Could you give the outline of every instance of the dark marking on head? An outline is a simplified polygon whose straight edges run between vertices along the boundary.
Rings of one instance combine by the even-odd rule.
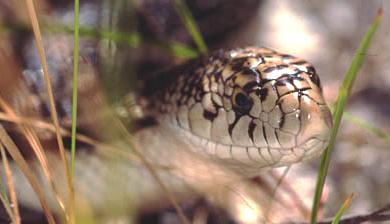
[[[262,88],[258,90],[258,95],[260,96],[260,100],[262,101],[266,101],[265,100],[268,95],[268,88]]]
[[[284,59],[290,59],[294,57],[288,54],[281,54],[280,56]]]
[[[307,63],[307,62],[303,60],[299,60],[299,61],[294,62],[291,64],[297,65],[301,65]]]
[[[319,88],[323,88],[321,86],[320,80],[318,76],[314,67],[312,66],[307,66],[307,71],[309,72],[307,72],[309,75],[309,77],[314,84],[316,84]]]
[[[262,128],[263,137],[267,145],[268,145],[268,142],[265,128],[264,124],[263,123]]]
[[[274,81],[274,79],[261,79],[259,85],[260,86],[262,87],[269,82]]]
[[[298,89],[298,92],[303,95],[307,95],[302,92],[305,91],[312,89],[311,87],[304,87],[306,88],[302,88]]]
[[[218,116],[218,112],[216,113],[211,112],[207,110],[204,110],[203,115],[204,118],[208,120],[212,121]]]
[[[203,73],[208,77],[210,77],[215,74],[218,69],[219,66],[215,65],[212,65],[212,69],[213,68],[210,72],[205,72],[208,70],[204,69]]]
[[[245,68],[242,72],[241,74],[246,75],[252,75],[256,77],[258,77],[260,75],[257,71],[256,69],[252,68]]]
[[[299,76],[302,72],[298,70],[296,71],[298,72],[291,74],[283,74],[276,79],[277,80],[288,79],[292,84],[292,79],[299,80],[297,81],[301,81],[305,80],[305,79]]]
[[[309,76],[310,80],[320,88],[321,88],[321,83],[319,78],[317,74],[315,73],[313,74],[309,74]]]
[[[246,56],[245,58],[240,58],[233,60],[232,65],[232,70],[238,72],[236,71],[240,71],[243,70],[245,62],[247,61],[247,60]]]
[[[221,78],[221,76],[223,69],[222,69],[218,71],[213,74],[217,80]]]
[[[276,129],[274,129],[274,133],[278,143],[279,143],[280,146],[282,146],[280,142],[278,132],[277,133]]]
[[[264,70],[265,73],[269,73],[276,69],[276,67],[269,67]]]
[[[285,64],[279,64],[276,66],[278,70],[279,69],[287,68],[289,65]]]
[[[311,66],[308,66],[306,67],[309,74],[315,74],[316,72],[314,67],[310,65]]]
[[[243,90],[247,92],[249,92],[253,89],[258,86],[258,82],[254,81],[250,82],[248,82],[248,83],[244,85]]]
[[[232,133],[233,129],[240,118],[241,116],[236,113],[235,119],[233,123],[231,124],[229,124],[228,129],[228,130],[230,137],[232,137]]]
[[[277,98],[279,99],[281,97],[275,85],[272,85],[271,87],[273,91],[277,94]]]
[[[291,74],[289,78],[292,84],[293,82],[293,80],[301,81],[305,81],[306,80],[302,77],[298,75],[300,75],[300,73],[296,73],[292,75]]]
[[[285,123],[285,114],[282,114],[281,119],[279,125],[279,129],[283,128]],[[279,107],[283,112],[283,110],[280,104]]]
[[[254,141],[254,132],[256,125],[252,120],[249,124],[248,128],[248,132],[249,136],[253,143]]]
[[[236,94],[234,100],[233,108],[234,108],[236,112],[238,112],[242,114],[247,114],[251,110],[253,103],[253,102],[252,98],[245,94],[240,92],[241,93]]]
[[[290,83],[292,82],[288,79],[284,78],[285,79],[278,79],[275,83],[276,86],[286,86],[288,82],[289,83]]]

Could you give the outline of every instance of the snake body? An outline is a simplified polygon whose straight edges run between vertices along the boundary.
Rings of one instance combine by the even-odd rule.
[[[229,50],[220,50],[207,57],[193,61],[168,72],[162,79],[146,84],[144,97],[148,103],[144,109],[146,114],[155,118],[158,122],[154,126],[141,129],[134,134],[135,143],[141,150],[143,155],[149,162],[157,167],[156,172],[161,180],[179,199],[186,196],[190,192],[206,193],[214,186],[228,184],[243,177],[251,177],[259,173],[263,168],[281,166],[308,159],[319,155],[328,143],[332,120],[330,112],[323,98],[319,78],[313,66],[305,60],[264,48],[249,47]],[[76,169],[75,190],[95,209],[101,211],[114,205],[123,208],[132,208],[153,207],[167,197],[143,163],[131,161],[124,158],[85,151],[78,154],[76,158]],[[36,198],[31,197],[32,193],[23,175],[14,175],[20,200],[29,206],[37,206]],[[49,160],[54,164],[60,161],[58,155],[52,153]],[[63,174],[62,167],[54,166],[53,171],[59,175]],[[43,179],[41,172],[37,167],[37,173]]]

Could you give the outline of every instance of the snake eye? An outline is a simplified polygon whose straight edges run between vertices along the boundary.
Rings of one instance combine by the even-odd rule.
[[[251,98],[245,94],[240,92],[236,94],[234,99],[236,107],[242,112],[244,113],[249,111],[251,109],[253,102]]]

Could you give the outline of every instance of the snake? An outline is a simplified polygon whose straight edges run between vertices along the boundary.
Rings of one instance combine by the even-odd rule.
[[[323,96],[319,77],[313,65],[303,59],[262,47],[246,47],[218,51],[163,72],[159,79],[147,80],[138,98],[145,103],[139,103],[145,116],[153,119],[152,124],[138,129],[132,133],[131,139],[146,160],[155,167],[155,172],[161,181],[179,201],[194,192],[205,194],[218,187],[231,184],[235,181],[255,176],[265,169],[284,166],[318,157],[329,143],[332,120],[332,116]],[[159,207],[167,200],[167,196],[144,163],[108,153],[98,153],[94,150],[77,150],[74,186],[78,196],[78,201],[82,199],[99,214],[112,210],[113,206],[117,210],[134,211]],[[12,166],[16,190],[22,204],[28,207],[40,209],[38,201],[28,182],[17,166]],[[38,163],[33,160],[31,164],[47,195],[51,209],[59,211],[57,205]],[[47,153],[56,181],[64,183],[63,171],[58,153]],[[63,192],[66,188],[65,184],[60,184]],[[116,142],[118,146],[123,146],[123,142]],[[57,106],[65,106],[59,102]]]

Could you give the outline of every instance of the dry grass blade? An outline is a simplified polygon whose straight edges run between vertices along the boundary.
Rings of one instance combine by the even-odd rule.
[[[129,158],[130,161],[141,163],[141,161],[133,155],[123,150],[111,145],[105,144],[82,134],[76,134],[76,139],[81,142],[92,146],[99,151],[105,152],[109,154],[114,153],[124,156],[125,158]],[[7,114],[0,112],[0,120],[11,122],[20,125],[29,125],[41,129],[50,131],[54,133],[56,128],[50,123],[40,120],[31,118],[27,118],[18,116],[11,116]],[[61,128],[61,136],[71,137],[71,133],[68,130]],[[167,169],[167,167],[158,167],[161,168]],[[0,100],[1,103],[1,97]]]
[[[20,94],[20,96],[25,96],[26,92],[24,91],[25,86],[21,85],[20,81],[18,77],[21,77],[21,72],[18,68],[14,62],[15,60],[11,55],[6,49],[0,47],[0,74],[2,74],[1,90],[0,103],[0,109],[2,114],[11,120],[15,119],[17,117],[16,113],[12,108],[6,101],[5,98],[10,101],[14,103],[15,97],[11,94]],[[51,180],[50,175],[46,175],[51,171],[44,165],[48,163],[42,147],[36,147],[39,145],[39,141],[38,137],[32,138],[32,136],[36,136],[33,129],[31,129],[31,126],[26,123],[19,123],[13,122],[17,125],[15,130],[20,131],[20,136],[24,136],[25,138],[31,146],[41,165],[44,172],[50,183],[53,183],[49,180]],[[7,39],[2,44],[7,43]],[[56,196],[59,195],[54,192]],[[25,100],[28,101],[29,97]]]
[[[184,214],[183,210],[182,210],[174,196],[170,191],[165,185],[158,175],[155,169],[151,163],[144,157],[142,153],[134,143],[133,144],[134,140],[127,130],[124,126],[122,122],[114,117],[113,122],[127,141],[127,142],[133,151],[135,155],[139,158],[149,172],[156,181],[159,186],[160,186],[162,190],[167,196],[169,200],[170,201],[177,212],[179,217],[180,218],[182,223],[186,224],[190,224],[189,220],[188,220]]]
[[[13,216],[13,212],[12,212],[10,204],[7,198],[6,199],[6,194],[0,194],[0,200],[3,205],[4,208],[6,213],[7,213],[8,217],[10,218],[12,223],[14,223],[15,222],[15,218]]]
[[[277,180],[276,186],[274,188],[272,192],[267,206],[264,214],[264,222],[270,220],[270,212],[273,205],[273,203],[275,199],[276,193],[283,181],[287,175],[291,167],[292,166],[288,166],[283,172]]]
[[[74,219],[75,215],[74,210],[74,191],[72,182],[69,168],[65,153],[64,145],[60,131],[59,118],[58,120],[57,111],[55,105],[54,97],[50,81],[47,62],[43,46],[42,38],[36,13],[33,0],[26,0],[27,7],[30,19],[32,25],[37,47],[43,70],[44,77],[50,108],[52,120],[56,129],[56,134],[60,155],[63,164],[68,186],[69,196],[69,204],[68,211],[66,217],[70,223],[74,223]]]
[[[340,221],[342,216],[347,208],[349,207],[353,197],[353,194],[350,194],[343,203],[341,207],[336,214],[332,222],[332,224],[338,224]]]
[[[38,137],[34,131],[29,127],[25,125],[28,123],[13,122],[19,125],[18,127],[26,138],[33,150],[42,168],[44,174],[50,186],[59,205],[64,212],[65,210],[64,203],[54,182],[51,174],[46,155]],[[0,107],[8,114],[3,115],[8,118],[8,121],[11,121],[17,119],[17,115],[7,103],[0,97]]]
[[[12,206],[13,213],[14,223],[19,223],[21,222],[20,217],[19,208],[16,195],[14,184],[12,176],[12,172],[9,165],[7,155],[6,157],[5,151],[3,145],[0,145],[1,154],[3,159],[3,163],[6,176],[8,190],[10,197],[10,199]]]
[[[47,218],[49,224],[53,224],[55,223],[54,218],[48,206],[44,193],[38,183],[39,183],[37,179],[33,174],[29,166],[25,160],[15,144],[6,131],[2,125],[0,123],[0,139],[1,143],[5,146],[7,150],[15,162],[19,167],[21,170],[25,175],[32,187],[35,192],[36,193],[41,204],[44,212]]]
[[[12,223],[16,223],[19,224],[21,220],[20,219],[19,209],[18,206],[15,190],[12,176],[12,172],[9,166],[8,159],[5,153],[4,147],[1,143],[0,146],[1,156],[3,163],[4,169],[6,177],[6,181],[9,194],[10,194],[10,198],[12,206],[11,206],[10,206],[9,202],[7,203],[5,199],[6,195],[2,196],[1,199],[2,202],[6,211],[11,219]],[[12,211],[11,212],[11,207],[12,207]]]

